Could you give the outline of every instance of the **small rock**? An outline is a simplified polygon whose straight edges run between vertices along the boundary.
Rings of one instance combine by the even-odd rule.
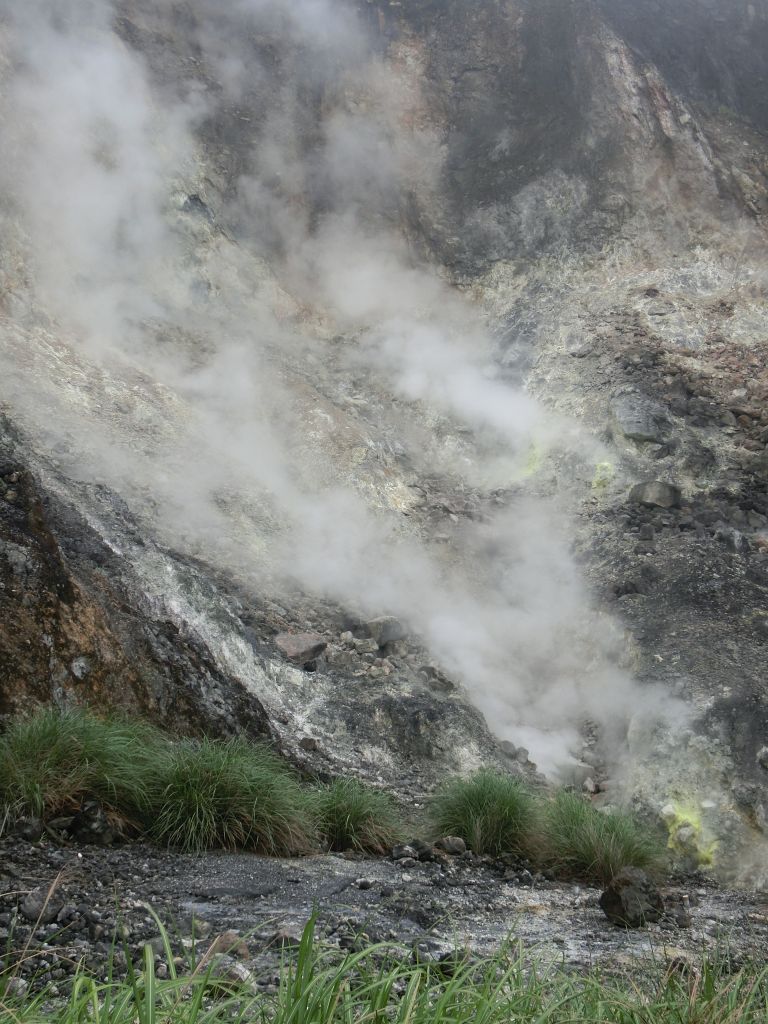
[[[664,508],[679,507],[682,497],[680,489],[674,485],[659,481],[646,481],[633,487],[629,496],[630,501],[650,506]]]
[[[357,653],[361,655],[371,655],[378,654],[379,648],[377,641],[371,638],[354,640],[353,645]]]
[[[80,809],[73,817],[68,827],[68,831],[78,842],[91,843],[102,846],[109,846],[116,840],[117,834],[104,810],[97,800],[88,799],[84,801]]]
[[[414,852],[414,856],[420,861],[430,861],[434,859],[435,852],[433,845],[422,840],[416,839],[412,839],[408,844]]]
[[[304,665],[312,662],[324,652],[327,646],[326,642],[320,635],[312,633],[301,633],[295,634],[283,633],[277,635],[275,639],[276,646],[287,659],[297,664]]]
[[[382,616],[371,620],[366,623],[367,630],[380,648],[389,643],[405,640],[409,634],[399,619],[392,616]]]
[[[648,923],[659,921],[663,914],[665,907],[663,898],[658,888],[641,869],[628,867],[624,869],[616,875],[600,897],[599,903],[608,920],[615,925],[630,928],[639,928]]]
[[[400,861],[406,859],[417,860],[417,851],[409,844],[396,844],[392,849],[391,857],[395,861]]]
[[[210,935],[213,929],[213,925],[209,922],[199,917],[195,914],[191,914],[179,922],[179,927],[183,934],[191,936],[197,939],[205,939]]]
[[[435,848],[451,856],[462,856],[466,851],[466,843],[461,837],[451,836],[440,838],[435,844]]]
[[[221,954],[242,959],[248,959],[250,955],[248,946],[237,931],[229,930],[218,935],[211,944],[207,952],[206,957],[208,959],[213,956]]]
[[[30,922],[42,924],[49,924],[55,921],[63,906],[63,900],[57,896],[55,891],[51,892],[50,887],[40,886],[29,892],[20,905],[21,914]]]
[[[738,530],[732,527],[724,526],[716,530],[715,537],[730,550],[736,553],[746,553],[749,549],[749,542],[745,536]]]
[[[669,907],[666,912],[665,917],[674,923],[678,928],[685,929],[690,928],[692,924],[692,917],[686,904],[682,902]]]
[[[272,935],[267,944],[269,946],[298,946],[301,941],[303,933],[303,927],[296,925],[282,925]]]
[[[75,679],[81,681],[87,677],[91,671],[91,664],[89,659],[85,656],[79,656],[71,662],[70,670]]]
[[[229,956],[224,955],[220,957],[213,973],[215,977],[221,978],[235,983],[239,986],[243,986],[253,991],[257,988],[255,976],[251,970],[241,963]]]
[[[43,832],[43,824],[38,818],[21,818],[16,821],[13,830],[15,835],[24,840],[30,842],[36,842],[41,839]]]

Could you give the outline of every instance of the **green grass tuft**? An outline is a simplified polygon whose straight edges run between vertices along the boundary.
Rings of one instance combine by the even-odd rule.
[[[138,823],[148,808],[158,752],[162,745],[160,734],[147,725],[118,718],[101,719],[81,709],[61,710],[47,708],[13,720],[0,738],[0,805],[5,816],[12,820],[27,816],[48,820],[77,810],[85,797],[96,797],[106,810],[125,822]]]
[[[403,835],[403,827],[397,807],[393,799],[387,794],[367,786],[355,779],[339,779],[321,788],[315,794],[314,807],[320,837],[329,849],[339,851],[350,849],[382,855]]]
[[[344,955],[314,939],[314,921],[309,921],[295,955],[283,961],[275,993],[254,993],[252,985],[218,977],[215,958],[176,968],[167,934],[161,930],[167,964],[167,978],[158,977],[155,949],[145,945],[142,960],[125,981],[116,980],[110,967],[101,980],[80,965],[70,991],[57,995],[46,990],[18,995],[13,987],[14,973],[0,966],[0,1020],[22,1024],[227,1024],[251,1022],[281,1024],[499,1024],[763,1024],[768,1017],[768,972],[760,957],[732,972],[727,959],[705,959],[684,972],[674,971],[665,959],[639,960],[635,969],[612,973],[595,968],[580,972],[534,961],[518,947],[508,946],[486,960],[460,958],[456,970],[447,973],[442,965],[418,964],[401,948],[380,945]]]
[[[268,748],[251,744],[241,739],[222,741],[204,739],[200,741],[186,740],[171,746],[158,773],[159,788],[154,798],[157,809],[150,833],[158,841],[188,852],[200,852],[207,849],[247,849],[271,855],[290,855],[310,849],[314,838],[308,801],[292,771]]]
[[[488,770],[482,770],[465,779],[459,778],[451,780],[433,796],[429,809],[430,823],[436,837],[451,835],[461,837],[475,853],[497,856],[525,852],[535,824],[535,804],[531,792],[523,782],[511,776]]]
[[[561,791],[546,805],[543,816],[545,856],[550,866],[559,874],[607,884],[622,868],[630,866],[655,871],[663,864],[664,856],[663,844],[653,831],[642,825],[630,814],[619,810],[601,811],[592,806],[586,799],[572,792]]]

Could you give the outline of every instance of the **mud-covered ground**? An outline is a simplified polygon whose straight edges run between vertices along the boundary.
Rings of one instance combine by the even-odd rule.
[[[16,976],[35,987],[47,982],[64,990],[78,963],[101,973],[111,956],[118,975],[152,942],[161,978],[169,968],[154,914],[168,928],[176,956],[200,960],[212,946],[230,952],[220,969],[265,991],[275,984],[278,967],[313,912],[317,915],[317,935],[332,947],[347,951],[382,941],[422,960],[450,958],[458,948],[475,955],[492,954],[508,937],[519,941],[527,957],[572,968],[633,969],[651,957],[657,961],[698,960],[709,952],[726,950],[735,963],[764,952],[768,933],[768,896],[720,889],[700,876],[670,880],[663,890],[668,911],[660,923],[629,931],[609,924],[598,905],[600,890],[589,886],[550,881],[523,869],[467,855],[428,862],[396,862],[345,854],[286,860],[239,854],[180,855],[143,845],[108,848],[32,843],[9,837],[0,842],[0,936],[7,968],[20,961]],[[691,925],[682,928],[676,923],[682,895],[686,896]]]

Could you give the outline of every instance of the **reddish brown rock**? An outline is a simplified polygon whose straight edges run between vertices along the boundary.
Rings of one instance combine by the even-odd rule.
[[[275,639],[277,647],[286,658],[294,663],[303,665],[313,661],[325,651],[327,643],[319,634],[309,633],[281,633]]]

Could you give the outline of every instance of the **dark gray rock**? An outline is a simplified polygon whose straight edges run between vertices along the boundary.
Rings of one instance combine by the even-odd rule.
[[[20,912],[25,919],[31,922],[45,925],[55,921],[63,906],[63,900],[58,896],[54,887],[39,886],[30,891],[20,904]]]
[[[103,807],[95,800],[85,800],[80,809],[72,818],[67,829],[75,840],[82,843],[93,843],[104,846],[109,846],[114,842],[118,835]]]
[[[43,833],[43,824],[39,819],[25,817],[17,820],[13,827],[14,834],[29,842],[35,842],[39,841]]]
[[[634,486],[630,492],[629,501],[648,506],[664,508],[674,508],[679,507],[682,497],[680,489],[674,485],[665,482],[653,480],[640,483]]]
[[[430,861],[434,859],[435,855],[435,848],[431,843],[418,839],[411,839],[408,845],[413,849],[415,855],[419,861]]]
[[[398,861],[409,859],[417,859],[417,851],[411,844],[398,844],[393,847],[391,856],[393,860]]]
[[[611,404],[611,410],[616,426],[621,434],[628,439],[641,442],[663,443],[671,426],[666,412],[662,406],[640,395],[629,394],[618,397]]]
[[[636,868],[626,868],[617,874],[602,894],[599,901],[601,909],[612,924],[629,928],[638,928],[661,919],[665,909],[664,900],[658,888],[643,870]]]
[[[749,551],[750,546],[748,540],[741,531],[729,526],[725,525],[716,530],[715,535],[716,539],[732,552],[743,554]]]

